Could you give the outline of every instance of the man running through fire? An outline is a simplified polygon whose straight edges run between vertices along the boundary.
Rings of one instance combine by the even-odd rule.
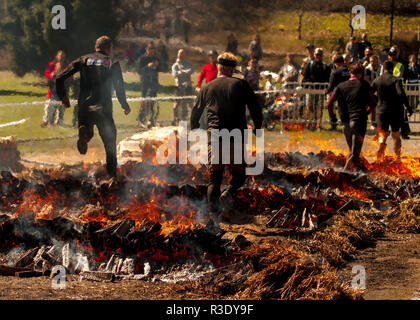
[[[130,108],[126,100],[123,79],[120,64],[111,60],[112,48],[112,40],[107,36],[102,36],[96,40],[95,47],[95,52],[81,57],[73,61],[62,73],[57,76],[56,83],[56,88],[57,94],[65,108],[70,108],[70,103],[63,82],[77,72],[80,72],[80,93],[78,101],[79,110],[78,114],[79,132],[79,138],[77,142],[77,148],[81,154],[87,154],[88,143],[92,138],[94,134],[93,127],[96,125],[105,147],[107,167],[108,174],[112,177],[116,176],[117,167],[116,144],[116,129],[112,114],[112,103],[113,87],[116,89],[117,97],[126,115],[130,113]]]
[[[380,147],[377,153],[377,157],[380,162],[383,158],[385,153],[387,136],[389,136],[389,129],[391,126],[391,135],[394,141],[394,151],[398,161],[401,155],[401,132],[404,110],[404,106],[406,107],[408,116],[411,116],[413,112],[403,87],[401,80],[393,76],[394,65],[392,61],[386,61],[383,65],[383,69],[384,73],[373,82],[373,88],[377,93],[378,97],[377,116],[378,130]]]
[[[335,89],[328,102],[328,109],[331,109],[335,100],[338,100],[339,112],[345,136],[350,152],[345,165],[344,170],[348,170],[352,166],[360,170],[366,170],[360,160],[360,155],[363,144],[367,126],[367,116],[376,107],[376,100],[371,87],[368,82],[363,79],[364,70],[360,63],[356,62],[349,66],[350,79],[339,84]]]
[[[240,159],[234,159],[235,149],[240,142],[241,151],[245,149],[244,132],[247,127],[245,111],[247,106],[253,120],[255,129],[260,129],[262,124],[262,111],[256,95],[250,86],[245,80],[232,77],[237,63],[237,58],[231,53],[225,52],[218,56],[217,61],[218,77],[203,87],[200,91],[192,111],[191,120],[191,130],[196,129],[200,127],[200,117],[205,109],[207,118],[209,142],[208,152],[210,179],[207,192],[208,204],[208,209],[210,218],[217,218],[221,212],[220,201],[225,209],[232,207],[232,199],[236,192],[244,183],[246,178],[245,171],[245,163],[242,151]],[[222,143],[221,135],[215,132],[222,129],[226,129],[230,132],[235,129],[241,130],[241,137],[239,142],[230,135],[230,149],[229,166],[232,177],[227,188],[221,193],[221,185],[223,176],[224,166],[222,163]],[[211,154],[218,151],[212,149],[215,143],[219,145],[218,154]],[[223,213],[228,212],[223,209]]]

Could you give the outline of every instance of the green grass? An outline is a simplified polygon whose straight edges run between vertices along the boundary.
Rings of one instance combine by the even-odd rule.
[[[0,107],[0,124],[11,122],[30,117],[32,121],[19,125],[0,128],[0,136],[6,136],[13,135],[20,139],[29,139],[31,134],[33,138],[43,138],[60,136],[65,137],[77,134],[77,130],[72,127],[73,107],[66,111],[64,117],[64,127],[53,127],[41,128],[40,125],[44,112],[44,105],[38,105],[36,106],[22,106]],[[31,74],[21,78],[17,77],[10,72],[2,71],[0,74],[0,104],[8,103],[23,102],[44,101],[46,97],[47,84],[45,79],[39,76]],[[114,102],[113,113],[115,122],[118,129],[123,130],[130,129],[135,130],[137,126],[136,118],[138,114],[139,106],[139,102],[133,102],[129,103],[132,111],[128,116],[124,114],[118,102]],[[141,97],[138,75],[134,73],[128,72],[123,75],[126,83],[126,92],[128,97]],[[163,96],[174,95],[175,84],[170,74],[162,73],[160,76],[160,83],[162,87],[158,95]],[[33,145],[33,151],[47,150],[61,147],[67,143],[65,139],[58,142],[38,142]],[[172,119],[172,102],[160,102],[160,106],[159,121],[168,121]],[[22,151],[30,151],[29,143],[22,143],[20,147]],[[193,84],[197,80],[198,74],[193,74]],[[119,139],[123,138],[129,134],[119,134]]]
[[[303,17],[302,39],[298,41],[298,16],[297,12],[291,11],[277,11],[262,15],[261,17],[252,21],[247,21],[239,30],[235,30],[238,40],[240,50],[246,50],[255,32],[260,32],[263,48],[267,51],[275,51],[281,53],[291,52],[298,53],[303,53],[305,44],[310,41],[317,46],[321,46],[330,50],[335,46],[338,38],[343,37],[346,44],[350,35],[349,20],[349,15],[342,13],[323,13],[306,11]],[[360,37],[361,33],[367,32],[374,48],[378,48],[389,44],[389,31],[390,15],[372,13],[367,6],[366,19],[366,30],[355,30],[354,35]],[[420,24],[420,16],[400,16],[396,15],[394,21],[394,38],[409,37],[414,37]],[[197,39],[205,40],[206,43],[223,44],[225,46],[227,35],[234,30],[216,30],[205,34],[196,35]]]

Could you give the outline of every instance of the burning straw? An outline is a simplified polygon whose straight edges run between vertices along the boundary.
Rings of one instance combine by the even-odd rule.
[[[276,299],[289,300],[302,299],[306,300],[345,299],[360,299],[362,292],[355,290],[340,280],[335,269],[324,263],[319,256],[309,255],[304,247],[294,242],[278,240],[279,241],[265,241],[260,244],[254,245],[244,252],[242,262],[216,271],[195,285],[195,289],[206,288],[202,290],[214,290],[214,294],[226,295],[235,299]]]
[[[411,198],[402,202],[397,209],[388,214],[387,218],[389,230],[393,232],[408,233],[416,233],[420,232],[420,197]]]
[[[377,220],[373,213],[362,210],[358,211],[351,210],[342,216],[334,216],[331,220],[330,225],[322,231],[316,233],[312,240],[308,240],[308,246],[314,251],[319,253],[328,260],[328,262],[335,266],[341,266],[345,264],[347,260],[354,259],[356,250],[364,247],[374,241],[385,232],[385,227],[383,223]]]

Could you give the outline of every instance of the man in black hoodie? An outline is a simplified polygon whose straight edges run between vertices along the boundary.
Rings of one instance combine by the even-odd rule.
[[[342,55],[336,55],[333,61],[335,68],[335,70],[331,72],[328,89],[327,87],[326,91],[326,95],[330,93],[341,83],[348,80],[350,78],[350,74],[347,66],[344,62],[344,59]],[[337,126],[337,117],[333,105],[328,109],[331,122],[331,130],[335,130]]]
[[[338,100],[340,117],[343,125],[343,129],[350,152],[344,168],[346,171],[352,165],[357,169],[361,170],[365,169],[360,160],[360,155],[366,133],[367,121],[367,116],[376,105],[376,101],[371,87],[368,82],[363,79],[364,70],[360,63],[356,62],[349,66],[350,75],[350,79],[338,85],[335,89],[328,102],[328,107],[330,109],[335,100]]]
[[[102,36],[96,40],[95,47],[95,52],[81,57],[75,60],[61,73],[57,76],[56,83],[57,94],[62,103],[65,108],[69,108],[70,104],[64,84],[65,80],[77,72],[80,72],[80,92],[78,102],[79,109],[78,114],[79,136],[77,143],[77,148],[81,154],[86,154],[88,147],[88,143],[94,135],[93,127],[96,125],[105,147],[106,154],[107,170],[111,177],[115,177],[117,169],[116,142],[116,129],[112,114],[112,102],[113,88],[115,88],[118,100],[123,108],[126,115],[130,113],[130,108],[126,100],[123,79],[120,64],[111,60],[112,46],[112,40],[107,36]]]
[[[400,131],[402,127],[404,109],[403,105],[407,108],[407,113],[410,117],[413,112],[403,88],[401,80],[393,76],[394,65],[392,61],[386,61],[383,65],[383,74],[374,81],[372,87],[378,94],[377,118],[380,146],[377,155],[379,161],[383,158],[386,147],[386,141],[389,134],[389,129],[391,126],[391,135],[394,141],[394,151],[398,159],[401,153],[401,144]]]

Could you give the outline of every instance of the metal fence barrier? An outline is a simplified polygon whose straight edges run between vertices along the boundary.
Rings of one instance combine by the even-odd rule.
[[[283,84],[281,89],[266,91],[255,91],[260,98],[261,103],[265,104],[264,115],[264,119],[267,129],[273,129],[275,123],[280,123],[282,129],[288,129],[321,128],[324,123],[331,123],[331,119],[325,119],[324,114],[329,96],[324,93],[329,83],[307,83],[290,82]],[[30,115],[30,106],[45,105],[46,101],[36,101],[34,102],[23,102],[0,104],[0,108],[6,107],[25,106],[27,109],[27,118],[5,124],[0,127],[11,126],[26,123],[28,124],[29,139],[19,139],[18,142],[31,142],[31,148],[34,141],[43,141],[58,140],[74,138],[76,136],[63,137],[33,138],[32,122]],[[418,83],[404,83],[405,90],[409,100],[410,104],[415,110],[414,114],[407,120],[409,124],[420,124],[420,111],[418,107],[420,98],[420,91]],[[193,100],[197,97],[192,95],[190,96],[143,97],[135,97],[127,98],[127,102],[136,102],[147,101],[156,102],[186,100]],[[77,103],[77,100],[72,100],[73,105]],[[114,102],[118,99],[113,98]]]

